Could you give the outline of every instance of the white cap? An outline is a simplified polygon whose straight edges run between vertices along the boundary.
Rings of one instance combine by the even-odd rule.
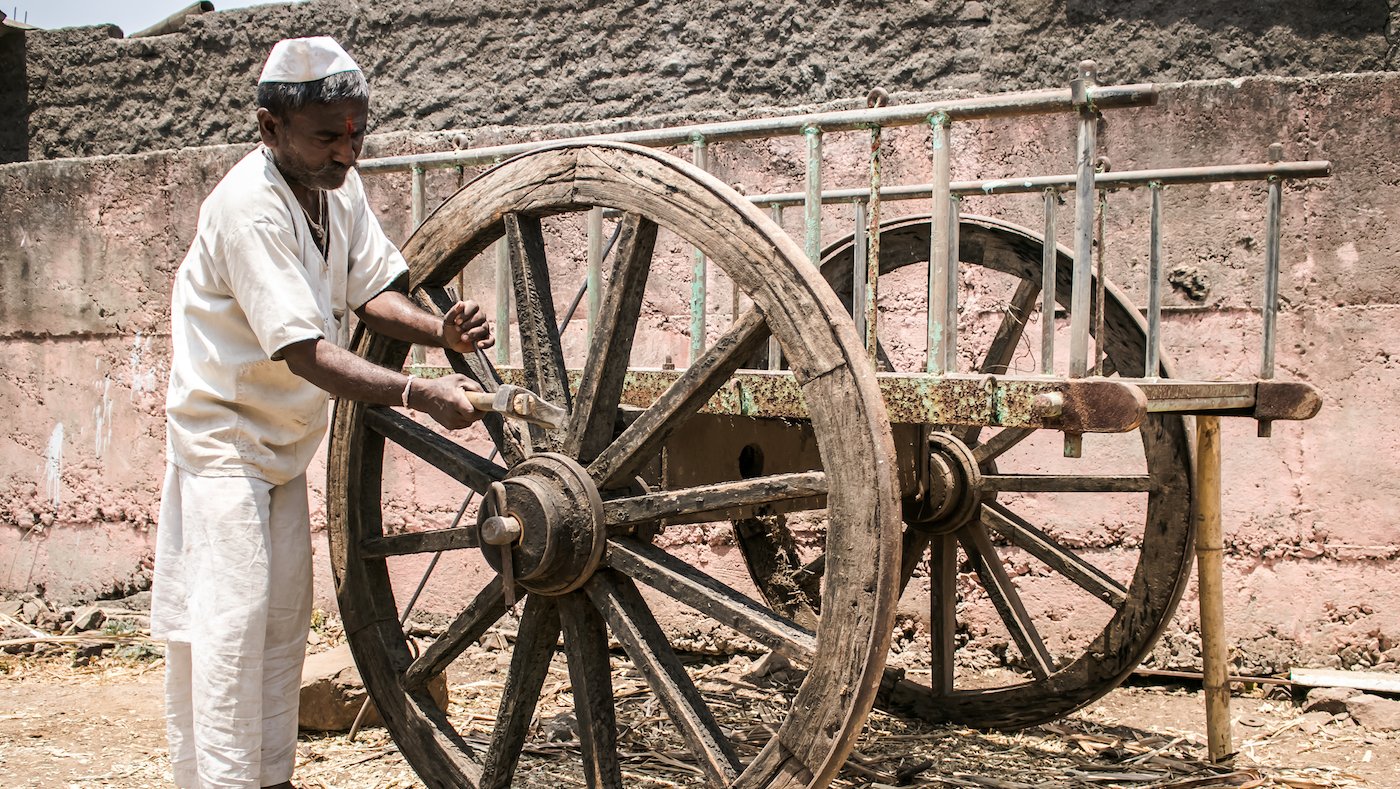
[[[333,38],[325,36],[281,40],[273,48],[259,78],[259,82],[299,83],[320,80],[337,73],[361,70],[357,64]]]

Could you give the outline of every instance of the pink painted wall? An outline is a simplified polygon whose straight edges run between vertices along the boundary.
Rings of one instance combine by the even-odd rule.
[[[1309,423],[1276,425],[1274,439],[1257,439],[1251,422],[1227,422],[1225,436],[1227,587],[1230,627],[1245,666],[1261,669],[1328,662],[1340,649],[1348,666],[1381,662],[1400,636],[1400,602],[1385,581],[1400,547],[1396,513],[1400,411],[1392,402],[1400,367],[1391,354],[1400,320],[1400,216],[1392,194],[1400,163],[1393,153],[1400,81],[1393,73],[1189,83],[1166,87],[1158,107],[1110,113],[1104,145],[1116,169],[1263,161],[1268,143],[1282,141],[1289,159],[1332,159],[1333,178],[1288,190],[1285,199],[1283,303],[1278,354],[1281,376],[1313,382],[1324,395],[1324,411]],[[0,166],[0,401],[13,404],[0,419],[0,593],[37,588],[55,600],[85,600],[141,588],[148,582],[163,454],[169,280],[192,235],[198,202],[246,147],[231,146]],[[1209,285],[1201,304],[1172,292],[1165,321],[1168,347],[1186,377],[1249,377],[1257,364],[1264,191],[1257,184],[1168,189],[1168,265],[1194,267]],[[1073,128],[1066,118],[967,125],[954,130],[955,179],[1068,171]],[[655,366],[667,353],[684,363],[686,248],[675,242],[664,257],[668,277],[655,278],[646,315],[649,330],[633,364]],[[802,170],[799,141],[790,139],[716,148],[712,169],[750,193],[798,189]],[[1146,195],[1120,192],[1110,197],[1108,248],[1112,277],[1141,302],[1146,282]],[[449,519],[457,501],[433,478],[394,468],[394,495],[419,518]],[[917,301],[891,288],[883,303],[891,348],[906,362],[922,351]],[[885,184],[927,181],[926,132],[891,132]],[[408,235],[408,176],[370,177],[372,203],[393,239]],[[854,186],[863,183],[867,139],[833,134],[827,140],[827,186]],[[439,571],[422,607],[450,613],[472,583],[473,560],[454,557]],[[551,243],[558,307],[563,309],[581,276],[582,243],[567,229]],[[1163,664],[1195,662],[1193,599],[1187,599],[1160,651]],[[703,529],[694,556],[740,584],[743,570],[726,536]],[[1039,223],[1039,197],[969,199],[965,211],[1000,215],[1031,226]],[[449,135],[395,136],[372,140],[374,155],[445,148]],[[1021,578],[1032,606],[1066,622],[1078,615],[1052,587]],[[967,291],[966,330],[985,324],[998,307]],[[453,192],[462,176],[447,170],[429,174],[430,204]],[[323,542],[317,542],[318,599],[333,607]],[[711,313],[728,318],[729,284],[719,276],[711,291]],[[847,233],[850,212],[836,209],[823,226],[828,241]],[[314,524],[325,520],[320,463],[312,468]],[[484,270],[471,276],[467,287],[491,307],[491,286]],[[1091,549],[1104,565],[1124,561],[1120,545]],[[923,210],[923,204],[891,203],[886,216]],[[912,615],[926,609],[915,588],[905,606]],[[565,338],[572,347],[584,336],[581,318]],[[1113,520],[1112,506],[1097,506],[1097,524]],[[787,231],[799,233],[799,212],[788,212]],[[984,622],[969,628],[995,641]],[[418,577],[405,559],[405,584]],[[504,132],[511,139],[537,130]]]

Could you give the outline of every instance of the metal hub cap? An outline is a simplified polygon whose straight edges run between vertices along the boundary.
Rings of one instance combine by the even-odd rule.
[[[905,520],[911,526],[929,534],[943,534],[950,533],[976,519],[982,503],[996,494],[984,491],[981,473],[970,448],[955,436],[940,431],[930,434],[928,472],[924,497],[920,500],[906,500],[904,510]]]
[[[585,469],[568,457],[553,453],[539,453],[520,463],[485,497],[478,517],[483,555],[492,568],[501,574],[508,587],[512,580],[534,594],[557,595],[578,589],[598,567],[606,540],[601,497]]]

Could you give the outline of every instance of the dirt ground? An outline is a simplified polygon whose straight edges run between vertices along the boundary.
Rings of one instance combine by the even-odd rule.
[[[1291,699],[1250,689],[1233,699],[1234,743],[1238,752],[1229,766],[1205,764],[1203,703],[1199,689],[1137,686],[1123,688],[1066,719],[1018,733],[995,733],[911,723],[875,713],[837,785],[844,787],[920,786],[1013,789],[1024,787],[1391,787],[1400,786],[1400,736],[1363,730],[1344,715],[1325,721],[1307,717]],[[42,657],[4,655],[0,657],[0,785],[8,787],[145,787],[169,785],[161,706],[162,659],[99,658],[81,666],[69,655]],[[304,788],[421,786],[383,729],[367,729],[353,744],[340,734],[302,734],[296,781]],[[666,731],[643,680],[625,662],[614,660],[614,678],[622,729],[623,768],[629,786],[695,785],[696,775]],[[542,697],[537,723],[544,733],[527,752],[515,783],[525,787],[581,786],[565,669],[560,662]],[[754,732],[782,719],[793,687],[779,675],[754,679],[751,656],[697,658],[691,669],[702,692],[742,711]],[[452,668],[452,715],[465,721],[468,741],[485,738],[493,708],[484,705],[505,671],[501,653],[475,646]]]

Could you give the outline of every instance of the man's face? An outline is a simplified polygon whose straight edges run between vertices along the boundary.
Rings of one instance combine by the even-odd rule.
[[[280,119],[264,108],[258,110],[259,129],[264,143],[269,148],[280,171],[292,183],[311,190],[328,190],[340,187],[359,156],[366,132],[368,105],[363,101],[344,101],[330,104],[313,103]]]

